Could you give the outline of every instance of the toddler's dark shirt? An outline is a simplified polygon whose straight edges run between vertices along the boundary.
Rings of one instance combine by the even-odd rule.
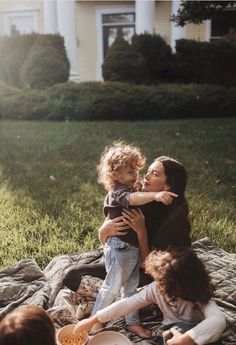
[[[120,183],[116,183],[114,189],[114,191],[108,193],[105,198],[104,203],[104,211],[105,217],[107,217],[111,219],[113,219],[117,217],[122,216],[122,212],[124,208],[130,209],[136,207],[130,206],[129,205],[129,195],[135,191],[132,188],[127,186]],[[122,241],[134,246],[137,247],[139,246],[137,235],[135,231],[130,228],[125,231],[127,231],[127,235],[115,236],[117,237]]]

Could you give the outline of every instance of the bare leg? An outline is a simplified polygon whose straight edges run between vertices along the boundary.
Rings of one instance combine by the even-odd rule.
[[[78,264],[66,269],[64,274],[64,278],[63,281],[64,285],[74,292],[77,291],[80,285],[81,280],[84,275],[90,275],[104,280],[106,276],[105,264],[102,262],[103,263],[87,264]],[[146,285],[152,282],[153,281],[151,277],[144,273],[144,270],[140,269],[140,276],[139,287],[142,286]]]
[[[95,264],[78,264],[66,269],[64,274],[64,278],[63,281],[64,285],[74,292],[78,290],[82,277],[86,275],[90,275],[94,277],[98,277],[99,278],[104,279],[106,275],[105,264],[103,263],[97,263]]]

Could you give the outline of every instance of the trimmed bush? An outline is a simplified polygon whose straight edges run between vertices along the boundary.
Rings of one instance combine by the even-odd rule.
[[[108,51],[105,58],[104,62],[102,66],[102,71],[104,80],[109,81],[115,81],[135,83],[141,83],[145,82],[148,78],[148,74],[146,64],[144,58],[127,42],[122,38],[118,37]]]
[[[138,120],[161,119],[184,118],[219,117],[235,116],[236,102],[236,88],[229,88],[217,86],[168,84],[153,86],[141,86],[115,82],[89,82],[77,84],[70,82],[68,83],[58,84],[44,91],[40,90],[35,91],[28,89],[23,90],[7,86],[4,84],[0,85],[0,117],[6,119],[23,119],[27,120],[31,119],[46,120],[93,120],[97,121],[104,120]]]
[[[5,37],[0,39],[0,80],[18,87],[28,86],[33,87],[44,87],[49,86],[55,83],[67,81],[69,76],[69,61],[66,55],[64,44],[64,39],[58,35],[50,35],[31,34],[29,35],[21,35],[13,37]],[[38,84],[36,80],[38,77]]]
[[[49,40],[45,38],[39,38],[34,44],[26,60],[20,69],[20,84],[26,87],[42,89],[46,87],[51,86],[55,84],[64,82],[68,80],[69,71],[69,67],[58,54],[55,48],[51,45]]]
[[[132,39],[132,46],[119,37],[109,49],[103,65],[103,75],[105,80],[129,82],[140,84],[154,84],[162,82],[193,83],[202,84],[223,85],[229,87],[236,86],[236,45],[225,41],[209,42],[200,42],[192,40],[181,39],[176,41],[176,54],[172,54],[170,46],[164,40],[161,36],[154,34],[146,34],[134,35]],[[143,60],[140,60],[142,56]]]
[[[132,44],[135,49],[145,60],[148,71],[148,79],[149,83],[155,83],[161,81],[166,81],[170,79],[170,72],[172,61],[172,53],[171,48],[160,35],[144,33],[139,35],[135,34],[132,38]]]
[[[209,84],[231,86],[236,86],[236,45],[222,41],[210,42],[199,42],[192,40],[181,39],[176,41],[176,61],[175,59],[176,76],[175,80],[180,82],[191,83]]]

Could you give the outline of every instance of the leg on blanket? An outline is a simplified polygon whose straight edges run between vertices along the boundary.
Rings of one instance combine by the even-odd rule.
[[[78,264],[66,269],[64,275],[64,277],[63,282],[66,287],[75,292],[77,291],[80,285],[81,280],[83,276],[88,275],[99,278],[104,280],[106,276],[105,264],[102,261],[101,263],[89,264]],[[144,270],[140,268],[140,274],[139,287],[141,287],[148,284],[152,282],[153,280],[149,275],[145,274]]]
[[[83,276],[88,275],[99,278],[104,279],[106,275],[105,264],[103,263],[97,263],[95,264],[81,264],[75,265],[65,270],[63,282],[66,287],[75,292],[77,291],[80,285],[81,280]]]

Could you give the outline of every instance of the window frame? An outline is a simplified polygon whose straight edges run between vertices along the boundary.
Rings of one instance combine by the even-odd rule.
[[[8,10],[3,12],[3,28],[4,34],[9,36],[11,35],[10,26],[10,19],[15,18],[29,17],[33,19],[33,32],[38,32],[38,26],[37,15],[39,11],[40,10],[32,9],[26,10]]]
[[[209,41],[214,42],[214,41],[223,39],[226,36],[220,35],[222,36],[213,36],[212,33],[213,29],[212,31],[212,27],[214,19],[210,20],[210,36]],[[235,16],[236,14],[236,6],[232,8],[225,9],[225,12],[231,12],[231,11],[235,12]]]
[[[97,40],[97,54],[96,75],[96,80],[103,80],[102,75],[102,69],[101,67],[104,60],[104,51],[103,32],[103,27],[107,25],[102,22],[102,16],[105,14],[115,14],[130,13],[134,14],[135,21],[134,22],[134,28],[136,32],[136,24],[135,9],[135,5],[132,6],[121,7],[117,7],[97,8],[96,11],[96,18]],[[119,26],[123,26],[126,24],[122,22],[122,25]],[[111,26],[110,22],[107,26]],[[117,22],[113,24],[117,25]]]

